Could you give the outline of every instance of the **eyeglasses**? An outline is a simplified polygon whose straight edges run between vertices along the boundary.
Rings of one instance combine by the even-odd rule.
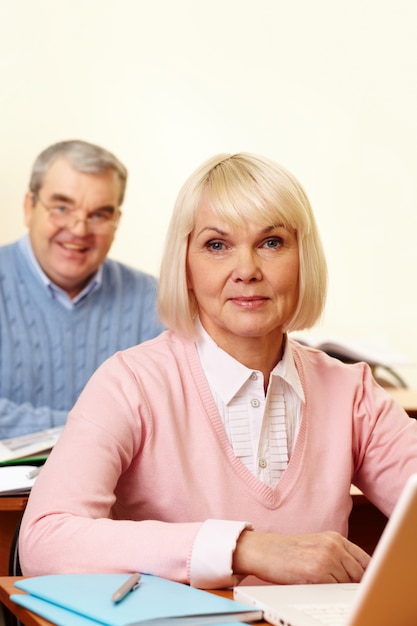
[[[67,227],[72,228],[79,222],[83,222],[87,224],[89,231],[98,234],[106,234],[116,227],[118,223],[120,215],[120,210],[116,210],[112,207],[105,207],[97,209],[81,217],[79,210],[73,208],[62,202],[57,202],[48,206],[41,200],[38,194],[34,194],[34,201],[38,201],[47,212],[50,220],[53,224],[61,228]]]

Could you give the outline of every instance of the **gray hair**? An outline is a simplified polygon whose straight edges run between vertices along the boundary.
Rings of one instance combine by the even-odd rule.
[[[107,170],[114,170],[117,174],[120,181],[120,188],[119,205],[123,203],[127,179],[127,169],[112,153],[97,145],[80,140],[68,140],[51,145],[40,153],[33,164],[29,185],[30,191],[37,195],[43,184],[46,173],[54,162],[59,158],[63,158],[69,162],[77,171],[95,174],[103,172]]]

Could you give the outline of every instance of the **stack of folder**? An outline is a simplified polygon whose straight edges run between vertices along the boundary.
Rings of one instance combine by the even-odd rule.
[[[34,577],[19,580],[15,583],[16,587],[27,593],[12,594],[11,599],[16,603],[47,619],[58,626],[96,626],[100,624],[108,626],[160,626],[167,625],[202,626],[206,624],[241,624],[262,619],[262,611],[221,596],[158,577],[142,574],[139,587],[126,595],[121,602],[115,602],[111,599],[115,592],[130,576],[122,574],[64,574]]]
[[[13,438],[0,440],[0,464],[3,465],[31,462],[44,462],[48,456],[52,448],[54,447],[63,431],[64,426],[59,426],[19,436]]]

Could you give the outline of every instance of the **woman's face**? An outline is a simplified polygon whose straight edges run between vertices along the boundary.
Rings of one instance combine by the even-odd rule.
[[[238,345],[244,339],[265,338],[269,341],[281,341],[284,326],[292,316],[297,305],[299,289],[299,255],[296,233],[279,225],[264,227],[249,221],[243,226],[236,226],[219,217],[206,205],[202,204],[197,212],[195,226],[190,235],[187,257],[187,275],[188,287],[195,295],[202,325],[219,346],[233,353],[233,345]]]

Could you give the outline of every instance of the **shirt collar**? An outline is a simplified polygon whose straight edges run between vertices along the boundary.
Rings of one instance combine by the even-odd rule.
[[[103,270],[102,266],[100,266],[87,285],[75,298],[71,299],[65,291],[50,280],[48,276],[44,272],[41,267],[36,258],[31,245],[29,235],[25,234],[18,242],[20,248],[26,259],[49,292],[52,297],[57,299],[68,308],[71,308],[78,302],[90,293],[98,288],[102,282]]]
[[[203,327],[198,319],[198,337],[196,345],[205,375],[211,388],[216,390],[226,405],[233,398],[250,377],[254,370],[248,368],[235,359],[217,345]],[[284,353],[282,358],[272,371],[270,376],[277,376],[283,379],[294,391],[303,403],[305,399],[301,383],[295,364],[290,343],[289,341],[285,341]]]

